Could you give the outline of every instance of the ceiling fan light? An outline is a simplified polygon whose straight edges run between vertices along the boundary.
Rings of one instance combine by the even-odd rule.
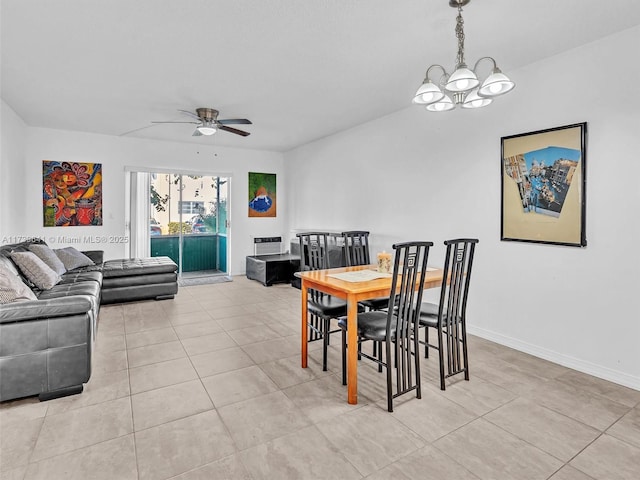
[[[483,97],[478,94],[478,89],[476,89],[467,94],[467,95],[462,103],[462,107],[470,109],[475,108],[480,108],[489,105],[494,100],[491,98]]]
[[[197,130],[203,135],[209,136],[215,134],[217,130],[215,126],[209,125],[202,125],[197,127]]]
[[[468,68],[465,64],[460,64],[448,79],[445,86],[446,90],[453,92],[465,92],[471,90],[480,84],[474,72]]]
[[[430,104],[425,107],[428,111],[436,112],[449,111],[454,109],[455,105],[449,96],[445,95],[440,101]]]
[[[418,90],[414,96],[413,103],[418,104],[423,104],[425,105],[434,103],[440,101],[445,95],[440,89],[437,85],[430,81],[425,81]]]
[[[490,76],[485,79],[478,91],[479,95],[483,97],[493,97],[505,94],[514,88],[515,84],[504,74],[497,68],[495,68]]]

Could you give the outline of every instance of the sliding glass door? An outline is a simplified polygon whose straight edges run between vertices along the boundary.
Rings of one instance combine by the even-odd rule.
[[[199,175],[156,172],[150,174],[149,203],[150,217],[149,221],[150,247],[151,256],[170,256],[179,266],[179,271],[182,279],[215,275],[228,275],[227,248],[228,237],[227,226],[227,212],[229,211],[228,178],[209,175]]]

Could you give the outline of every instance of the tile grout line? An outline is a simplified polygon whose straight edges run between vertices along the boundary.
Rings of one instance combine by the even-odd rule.
[[[127,369],[127,377],[129,385],[129,403],[131,415],[132,438],[133,442],[133,449],[136,472],[136,478],[140,479],[140,473],[139,468],[135,422],[133,406],[133,396],[132,391],[130,370],[129,357],[129,348],[127,338],[126,324],[126,320],[124,317],[124,307],[122,307],[123,311],[122,313],[123,319],[124,338],[125,346]]]

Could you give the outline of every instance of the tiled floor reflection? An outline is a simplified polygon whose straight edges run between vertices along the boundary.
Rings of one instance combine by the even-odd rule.
[[[422,362],[423,395],[420,400],[408,394],[396,401],[394,414],[387,413],[385,378],[366,360],[359,365],[359,406],[346,403],[346,389],[341,385],[339,335],[333,338],[329,353],[329,372],[322,372],[319,344],[310,345],[309,369],[300,369],[300,291],[283,284],[267,288],[240,275],[231,282],[181,288],[176,299],[107,306],[101,309],[92,377],[82,394],[41,403],[32,398],[0,404],[0,476],[1,480],[64,479],[182,479],[428,479],[637,480],[640,476],[640,393],[471,336],[470,341],[471,381],[452,380],[445,392],[439,391],[435,359]]]

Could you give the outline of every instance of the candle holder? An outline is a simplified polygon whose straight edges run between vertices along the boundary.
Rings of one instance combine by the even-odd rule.
[[[377,254],[378,266],[377,271],[381,273],[391,273],[391,254],[383,251],[383,252]]]

